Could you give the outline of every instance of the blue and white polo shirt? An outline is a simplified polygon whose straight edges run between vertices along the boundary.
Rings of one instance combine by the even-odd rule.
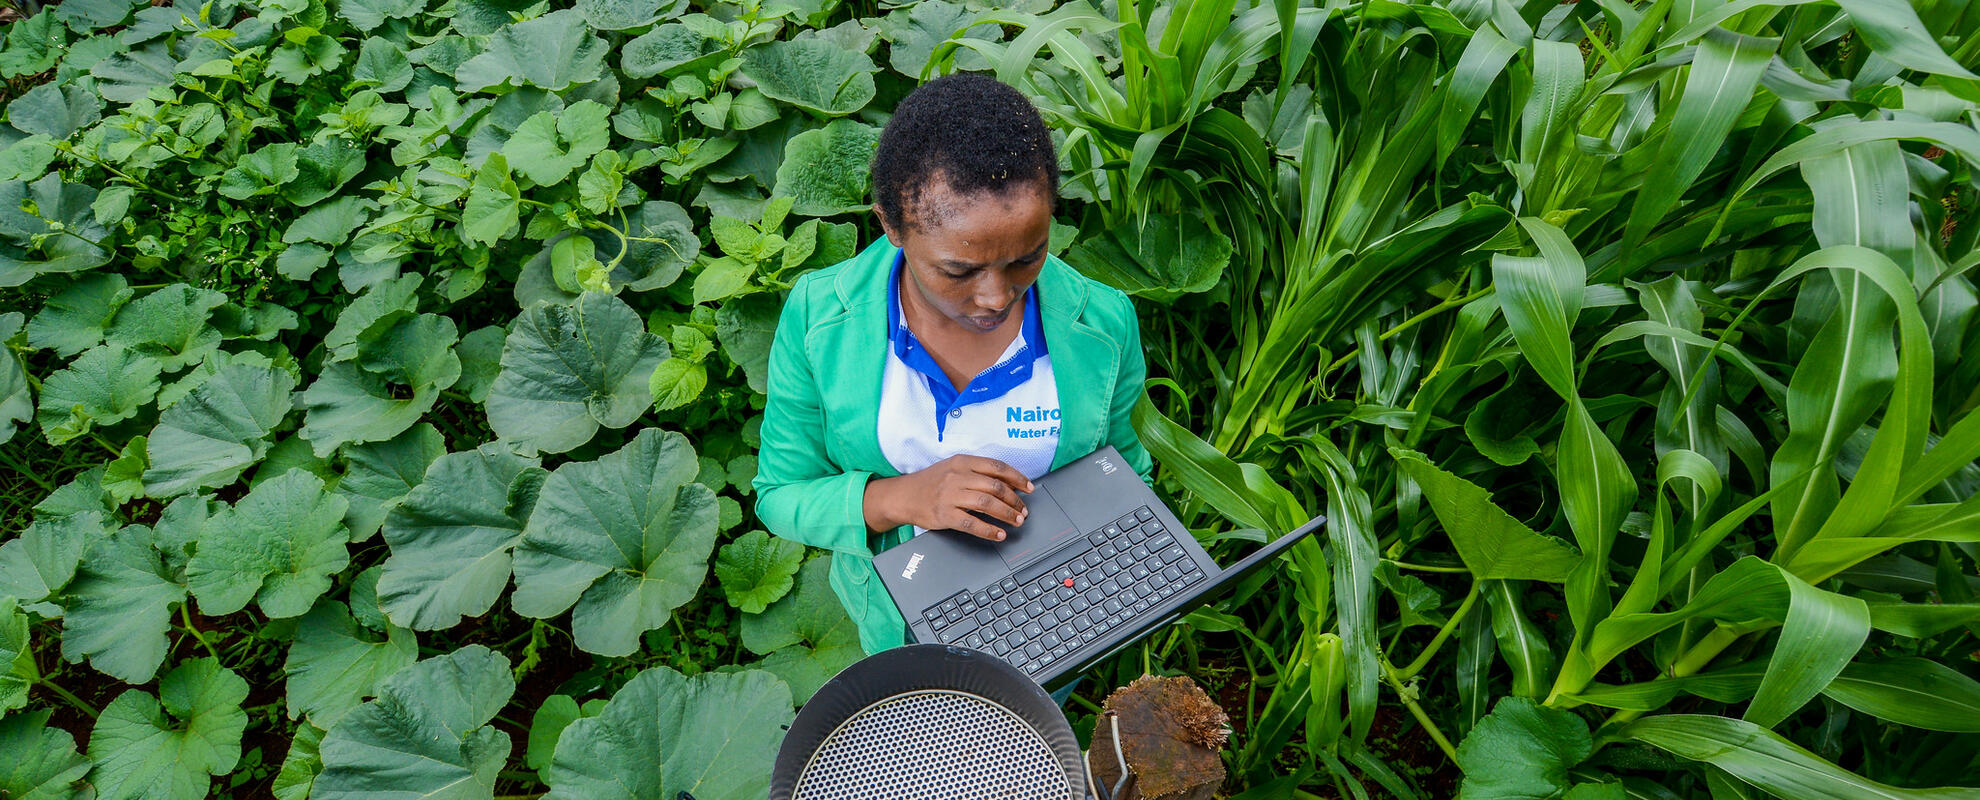
[[[967,454],[999,459],[1034,480],[1050,470],[1060,435],[1060,405],[1042,325],[1036,284],[1027,291],[1021,332],[993,366],[976,375],[960,393],[908,327],[900,309],[899,286],[902,257],[897,255],[888,284],[890,343],[879,408],[878,436],[883,454],[901,474],[922,470],[952,455]]]

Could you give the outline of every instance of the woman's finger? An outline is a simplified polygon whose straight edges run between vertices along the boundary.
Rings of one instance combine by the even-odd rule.
[[[979,476],[975,478],[971,485],[973,489],[995,497],[1021,514],[1028,514],[1028,509],[1016,490],[1008,484],[1001,480]]]
[[[979,490],[969,490],[963,507],[980,512],[1013,526],[1017,526],[1023,513],[1016,507],[993,494]]]
[[[990,541],[1001,541],[1005,539],[1006,535],[1005,531],[974,516],[967,513],[957,513],[960,518],[959,523],[949,526],[953,529]]]
[[[1018,491],[1028,493],[1034,490],[1032,482],[1021,472],[1002,461],[986,457],[971,457],[967,464],[973,471],[996,478]]]

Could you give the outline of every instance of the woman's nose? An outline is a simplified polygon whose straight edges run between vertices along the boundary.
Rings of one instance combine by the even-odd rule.
[[[1001,276],[990,275],[982,279],[976,287],[976,303],[987,310],[1000,311],[1014,301],[1016,296],[1012,283]]]

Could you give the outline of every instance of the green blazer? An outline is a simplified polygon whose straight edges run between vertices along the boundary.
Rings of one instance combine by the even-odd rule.
[[[834,552],[829,582],[859,630],[863,650],[874,653],[905,643],[905,625],[873,568],[872,555],[912,536],[911,526],[870,535],[863,519],[863,493],[868,478],[898,475],[880,449],[877,430],[882,377],[889,344],[887,280],[898,250],[883,237],[849,260],[801,277],[784,304],[771,350],[755,492],[756,512],[771,533]],[[1049,347],[1063,417],[1053,465],[1055,469],[1110,443],[1147,482],[1151,460],[1129,423],[1129,413],[1143,391],[1145,367],[1136,314],[1126,294],[1087,278],[1056,257],[1049,255],[1037,281],[1044,334]]]

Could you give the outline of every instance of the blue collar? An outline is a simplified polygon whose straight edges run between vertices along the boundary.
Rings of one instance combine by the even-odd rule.
[[[892,352],[907,366],[923,376],[935,402],[935,420],[939,442],[952,411],[964,406],[995,400],[1031,380],[1035,360],[1047,355],[1036,282],[1027,290],[1020,336],[1022,344],[1011,357],[979,373],[960,392],[954,388],[947,375],[909,328],[902,316],[899,294],[899,279],[905,254],[896,253],[888,281],[888,319]]]

